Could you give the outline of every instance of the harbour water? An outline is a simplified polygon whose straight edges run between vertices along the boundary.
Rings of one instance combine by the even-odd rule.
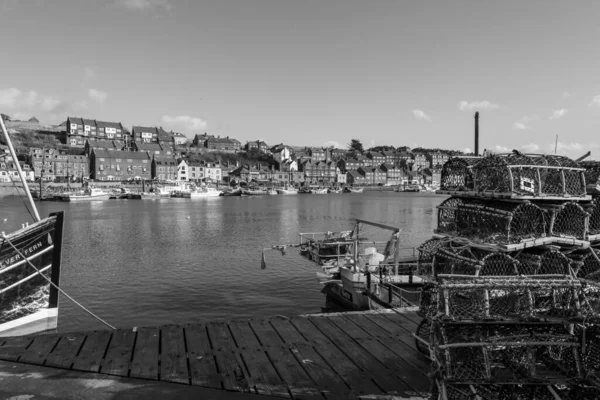
[[[424,193],[366,192],[358,194],[235,197],[199,199],[123,200],[83,203],[42,202],[37,204],[41,216],[60,209],[66,211],[61,288],[114,326],[124,327],[210,321],[243,317],[258,317],[278,314],[287,315],[320,312],[326,301],[315,276],[316,267],[290,249],[285,257],[277,252],[267,252],[267,269],[260,269],[261,248],[274,244],[298,242],[298,232],[341,230],[350,229],[354,217],[401,227],[403,232],[402,239],[405,246],[417,246],[431,236],[436,220],[436,208],[446,197]],[[59,332],[100,329],[104,327],[61,296],[60,303]],[[32,220],[19,197],[7,197],[0,200],[0,231],[9,232]]]

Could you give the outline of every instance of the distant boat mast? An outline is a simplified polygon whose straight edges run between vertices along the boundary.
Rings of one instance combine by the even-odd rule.
[[[555,152],[554,152],[556,155],[557,151],[557,147],[558,135],[556,135],[555,144]]]

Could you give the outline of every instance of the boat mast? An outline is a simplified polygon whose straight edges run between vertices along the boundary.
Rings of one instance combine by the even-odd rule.
[[[16,154],[8,133],[3,120],[2,116],[0,114],[0,125],[2,130],[10,152],[12,157],[15,162],[16,167],[21,181],[23,185],[29,201],[33,211],[36,222],[40,221],[41,219],[38,213],[37,209],[33,200],[27,183],[20,165]]]

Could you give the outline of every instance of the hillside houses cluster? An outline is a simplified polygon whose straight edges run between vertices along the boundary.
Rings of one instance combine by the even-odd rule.
[[[391,151],[368,151],[363,153],[341,149],[312,147],[296,148],[282,144],[270,146],[263,140],[248,141],[244,144],[234,138],[217,136],[206,133],[196,134],[190,144],[184,134],[166,131],[161,127],[134,126],[129,131],[121,123],[74,117],[68,117],[65,124],[68,150],[30,148],[28,154],[19,155],[19,161],[29,179],[59,180],[63,179],[80,180],[85,178],[102,181],[116,181],[149,179],[206,182],[245,182],[304,185],[397,185],[409,183],[425,183],[438,181],[441,168],[449,156],[443,152],[420,152],[404,147]],[[230,162],[211,162],[199,160],[193,154],[222,153],[236,153],[240,152],[259,154],[262,161],[242,164]],[[0,174],[0,181],[10,181],[16,174],[15,164],[4,155],[3,162],[5,174]],[[0,148],[0,155],[7,152]]]

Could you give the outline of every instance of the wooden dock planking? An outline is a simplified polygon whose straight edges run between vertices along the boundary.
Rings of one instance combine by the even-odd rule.
[[[235,322],[233,321],[229,323],[229,328],[235,341],[247,368],[256,390],[260,394],[264,394],[287,398],[291,397],[286,384],[282,381],[254,333],[248,322]]]
[[[210,344],[210,340],[205,325],[195,324],[184,325],[191,381],[191,385],[209,387],[218,389],[222,389],[221,380],[217,368],[215,358]]]
[[[429,360],[415,349],[409,348],[402,342],[397,339],[399,338],[394,338],[392,334],[374,322],[365,315],[348,315],[347,318],[377,339],[393,352],[413,366],[418,371],[426,377],[428,376],[429,366]],[[415,340],[408,340],[407,345],[413,345]]]
[[[303,363],[304,368],[308,374],[317,384],[327,399],[355,399],[357,396],[344,381],[324,359],[319,354],[307,340],[303,337],[289,320],[276,318],[270,321],[271,324],[285,343],[291,350],[293,355],[299,363]]]
[[[94,372],[99,372],[100,366],[108,345],[112,336],[112,331],[95,331],[89,333],[86,337],[82,347],[74,361],[72,369],[75,370]]]
[[[413,311],[379,310],[373,311],[314,315],[285,318],[278,317],[245,321],[240,320],[223,323],[195,324],[140,328],[136,331],[124,330],[4,338],[0,339],[0,360],[16,361],[61,368],[181,383],[207,387],[298,399],[315,398],[332,400],[354,398],[361,396],[398,396],[395,398],[420,398],[429,390],[428,361],[415,349],[415,340],[412,336],[420,319]]]
[[[43,335],[35,336],[32,342],[27,349],[20,358],[19,362],[42,365],[44,361],[48,355],[53,349],[61,338],[59,335]]]
[[[161,351],[160,374],[161,380],[170,382],[190,384],[190,382],[185,344],[184,330],[182,326],[172,325],[161,326]]]
[[[363,329],[349,319],[343,316],[327,318],[328,323],[333,323],[348,336],[346,340],[351,341],[353,340],[380,362],[385,367],[388,369],[390,374],[399,377],[407,387],[423,395],[429,391],[429,384],[423,385],[423,380],[424,376],[411,364],[397,355],[368,332]],[[364,315],[354,315],[354,319],[364,319]]]
[[[377,386],[369,375],[354,364],[353,361],[342,352],[320,331],[305,317],[293,317],[290,321],[301,334],[314,348],[319,355],[330,364],[333,370],[340,376],[353,392],[359,395],[381,394],[383,392],[381,388]]]
[[[6,341],[2,347],[0,347],[0,359],[10,361],[16,361],[20,358],[23,353],[32,342],[34,338],[27,336],[22,337],[16,337]]]
[[[62,335],[60,340],[56,346],[46,358],[44,365],[50,367],[56,367],[66,369],[70,369],[86,337],[86,335],[82,333],[71,333]]]
[[[222,323],[212,323],[207,326],[207,331],[210,338],[215,356],[218,369],[225,389],[242,392],[255,392],[254,386],[250,380],[249,374],[236,351],[235,344],[231,336],[227,325]]]
[[[381,351],[375,344],[368,350],[367,350],[354,341],[352,338],[345,334],[344,330],[332,322],[330,318],[312,317],[308,319],[315,324],[319,330],[329,337],[334,344],[351,358],[357,366],[367,373],[371,374],[373,380],[387,393],[394,393],[406,396],[412,395],[414,391],[406,382],[395,377],[372,353]]]
[[[250,325],[266,352],[279,375],[288,384],[291,394],[294,398],[323,398],[317,385],[309,376],[301,365],[281,339],[278,334],[270,324],[268,320],[251,320]]]
[[[128,376],[129,372],[130,364],[132,357],[134,342],[136,334],[133,330],[125,329],[117,329],[113,334],[100,368],[101,373],[106,374],[124,376]]]
[[[159,368],[159,345],[160,331],[158,327],[142,327],[137,329],[137,336],[134,349],[133,356],[131,363],[130,377],[147,379],[158,380]]]

